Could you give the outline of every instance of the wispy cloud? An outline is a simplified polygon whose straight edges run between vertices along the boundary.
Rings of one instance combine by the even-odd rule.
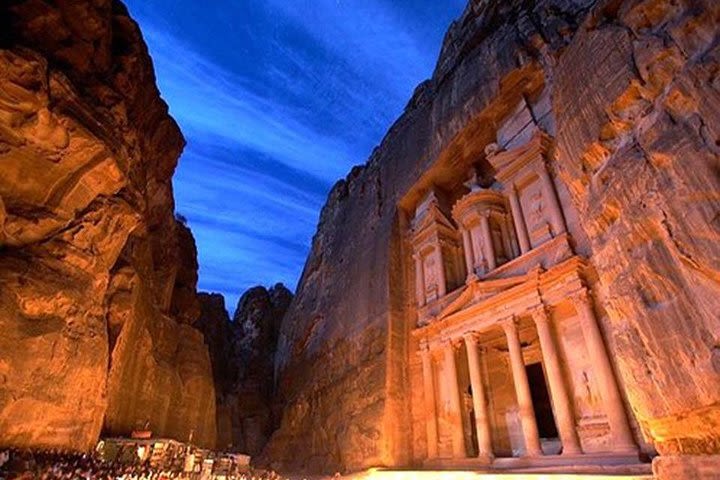
[[[171,107],[174,114],[190,138],[210,134],[241,147],[266,154],[291,166],[302,164],[306,170],[316,176],[330,180],[338,177],[352,161],[352,154],[342,140],[324,135],[295,120],[301,113],[290,107],[249,89],[246,80],[209,61],[198,54],[181,40],[148,24],[144,31],[149,44],[154,45],[153,58],[157,71],[163,73],[162,87],[164,95],[173,99]]]
[[[220,0],[211,3],[188,0],[128,0],[131,11],[140,24],[155,64],[160,89],[189,142],[174,179],[177,209],[188,218],[199,248],[200,289],[223,292],[232,311],[243,290],[258,283],[269,284],[282,280],[292,289],[303,267],[320,210],[330,186],[354,164],[362,163],[406,102],[416,84],[431,73],[442,32],[466,0],[448,0],[419,6],[415,0]]]

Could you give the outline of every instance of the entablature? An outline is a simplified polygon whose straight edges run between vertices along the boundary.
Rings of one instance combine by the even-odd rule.
[[[505,319],[514,317],[531,316],[535,310],[557,305],[570,298],[584,294],[587,290],[585,278],[588,262],[580,256],[574,256],[547,270],[538,267],[524,275],[509,278],[478,280],[469,283],[462,292],[435,317],[426,324],[412,331],[412,335],[419,339],[423,339],[431,344],[438,341],[460,340],[466,332],[481,332],[498,327]]]

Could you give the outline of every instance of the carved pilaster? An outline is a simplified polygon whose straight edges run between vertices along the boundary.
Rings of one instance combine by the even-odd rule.
[[[556,189],[548,171],[547,165],[542,161],[537,169],[537,172],[541,182],[543,197],[549,206],[550,210],[551,224],[553,232],[553,236],[557,236],[566,231],[564,219],[561,207],[557,195]]]
[[[512,215],[520,247],[522,255],[531,249],[529,238],[524,216],[521,206],[516,188],[514,184],[511,184],[507,191],[509,197]]]
[[[619,388],[613,370],[594,311],[591,298],[587,290],[583,289],[573,296],[573,302],[579,316],[583,334],[590,358],[594,374],[597,379],[598,387],[601,396],[613,439],[613,447],[615,451],[628,452],[636,452],[637,448],[628,422]]]
[[[422,360],[423,374],[424,402],[428,458],[437,458],[438,454],[437,412],[436,408],[434,375],[432,364],[432,353],[427,342],[423,342],[420,348],[420,352]]]

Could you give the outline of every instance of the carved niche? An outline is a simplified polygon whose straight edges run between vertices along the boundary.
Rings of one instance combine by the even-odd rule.
[[[546,164],[546,158],[552,142],[546,134],[537,131],[527,143],[517,148],[488,155],[487,158],[496,171],[496,179],[502,184],[511,204],[515,227],[522,252],[534,248],[566,232],[565,223],[555,188]]]
[[[416,295],[418,307],[434,301],[463,284],[465,273],[459,233],[453,222],[443,210],[441,203],[442,193],[432,189],[426,196],[416,209],[414,218],[412,222],[412,243],[416,274]]]

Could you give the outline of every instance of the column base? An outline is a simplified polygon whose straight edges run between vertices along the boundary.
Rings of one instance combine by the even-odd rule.
[[[529,469],[541,470],[547,473],[569,473],[575,475],[579,473],[590,473],[607,475],[614,474],[636,473],[646,475],[651,473],[651,468],[649,464],[640,462],[638,456],[596,452],[576,456],[548,455],[534,458],[528,457],[495,457],[490,464],[476,458],[455,459],[443,458],[425,460],[422,464],[423,468],[437,470],[474,470],[499,473],[504,472],[512,473],[515,469],[519,472],[525,472]],[[676,477],[667,477],[667,480],[678,480],[682,478],[694,478],[690,477],[674,476]],[[631,478],[651,478],[648,476],[636,477]]]
[[[520,456],[523,458],[531,458],[529,459],[535,458],[539,458],[544,456],[544,454],[541,449],[540,451],[527,451]]]
[[[639,447],[635,444],[628,445],[612,445],[612,453],[628,455],[639,454]]]
[[[585,453],[581,450],[583,449],[573,450],[566,450],[563,446],[563,449],[561,455],[570,456],[577,456],[582,455]],[[624,452],[617,452],[620,453],[626,453]]]

